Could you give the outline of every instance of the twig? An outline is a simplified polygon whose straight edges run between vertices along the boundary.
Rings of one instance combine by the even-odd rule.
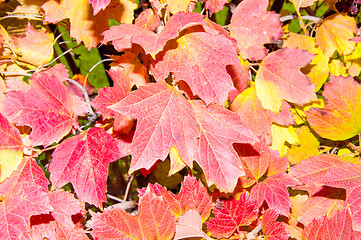
[[[107,197],[113,200],[120,202],[124,202],[125,201],[121,199],[112,195],[108,194],[106,194]]]
[[[300,17],[303,18],[301,19],[317,22],[321,20],[322,19],[314,16],[304,15]],[[285,22],[293,19],[297,19],[299,17],[295,15],[287,15],[285,16],[284,16],[279,19],[281,22]]]
[[[132,174],[128,182],[127,187],[125,192],[123,201],[126,201],[128,197],[129,192],[131,184],[134,178],[134,174]]]
[[[9,75],[13,75],[26,76],[30,76],[32,75],[27,73],[13,72],[6,72],[0,71],[0,74]]]
[[[358,152],[359,153],[361,153],[361,151],[360,147],[359,147],[355,145],[351,142],[349,142],[346,144],[354,150]]]
[[[4,19],[11,18],[20,18],[20,19],[24,18],[34,20],[42,21],[43,19],[41,15],[19,15],[13,14],[15,15],[8,15],[0,18],[0,21]]]
[[[90,69],[85,77],[85,83],[87,80],[88,76],[93,69],[100,64],[104,62],[109,62],[107,61],[111,62],[109,61],[114,61],[114,59],[104,59],[98,62]]]
[[[88,118],[89,121],[91,122],[95,122],[97,118],[97,116],[96,114],[93,110],[91,105],[90,104],[90,99],[84,87],[80,84],[74,80],[72,79],[67,79],[68,81],[69,82],[73,84],[79,88],[82,92],[84,96],[85,101],[88,108],[88,113],[91,115]]]
[[[253,239],[255,234],[257,234],[262,228],[260,223],[259,225],[250,232],[247,234],[247,240],[251,240]]]

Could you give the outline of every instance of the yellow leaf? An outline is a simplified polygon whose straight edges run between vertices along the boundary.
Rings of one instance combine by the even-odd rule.
[[[306,123],[306,115],[303,111],[307,111],[311,108],[323,108],[324,106],[324,101],[321,99],[318,100],[320,101],[314,101],[301,107],[302,106],[295,105],[295,108],[291,108],[290,110],[293,115],[294,121],[299,125]]]
[[[169,176],[170,176],[178,172],[183,169],[186,165],[180,157],[175,147],[172,147],[169,154],[170,158],[170,169],[168,175]]]
[[[10,176],[14,170],[15,171],[20,163],[23,157],[23,155],[22,151],[18,151],[9,149],[0,149],[0,182],[2,182],[5,178],[10,177]]]
[[[53,33],[50,33],[44,28],[37,30],[29,24],[26,28],[25,34],[21,36],[11,36],[11,42],[14,52],[15,50],[16,55],[22,57],[32,64],[27,64],[27,67],[32,68],[48,63],[52,59],[53,55],[53,45],[54,37]]]
[[[190,5],[191,0],[166,0],[166,1],[168,4],[168,9],[170,12],[170,13],[174,14],[180,11],[187,11],[188,9],[189,3]]]
[[[329,65],[330,72],[334,75],[337,76],[342,76],[346,77],[348,76],[346,68],[342,61],[341,61],[338,59],[332,59]]]
[[[293,126],[288,126],[288,127],[276,125],[277,124],[272,124],[271,128],[272,134],[272,144],[271,148],[275,150],[278,150],[280,157],[283,157],[289,148],[289,144],[293,145],[297,145],[300,144],[297,134]]]
[[[331,57],[336,49],[341,55],[351,54],[355,46],[355,42],[348,40],[354,37],[357,29],[355,19],[340,13],[336,13],[322,20],[316,31],[316,41],[327,57]]]
[[[358,76],[361,70],[361,43],[357,43],[355,50],[352,54],[344,56],[344,59],[346,63],[346,68],[348,69],[348,73],[352,76]]]
[[[297,164],[299,162],[312,156],[318,155],[320,154],[318,150],[320,144],[318,140],[313,134],[307,126],[303,126],[297,130],[297,133],[300,144],[299,146],[291,146],[286,155],[291,163],[293,164]]]
[[[308,51],[311,53],[316,55],[312,60],[310,64],[300,70],[309,77],[311,82],[316,85],[315,91],[318,91],[326,81],[328,77],[329,73],[329,65],[328,67],[329,57],[325,56],[320,48],[315,46],[316,44],[315,39],[311,37],[304,35],[294,33],[290,33],[288,38],[284,43],[284,47],[292,47],[297,48]]]

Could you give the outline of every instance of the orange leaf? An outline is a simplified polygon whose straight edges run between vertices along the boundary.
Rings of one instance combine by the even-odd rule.
[[[325,100],[325,108],[323,109],[312,108],[306,113],[307,119],[311,126],[321,137],[336,140],[344,140],[352,137],[361,132],[361,85],[358,83],[350,76],[346,78],[341,76],[337,77],[332,75],[329,83],[325,85],[325,89],[323,92],[323,96]]]

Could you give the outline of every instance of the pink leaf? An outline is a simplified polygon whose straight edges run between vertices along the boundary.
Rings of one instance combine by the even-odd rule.
[[[102,9],[104,10],[109,4],[112,1],[110,0],[89,0],[89,3],[92,4],[93,8],[93,15],[95,15]]]
[[[281,23],[279,20],[279,15],[273,12],[267,12],[267,9],[269,2],[268,0],[260,0],[256,1],[252,0],[243,0],[237,7],[232,17],[229,27],[231,36],[237,40],[237,45],[243,59],[249,58],[251,60],[258,60],[262,59],[267,55],[267,51],[262,44],[273,42],[277,40],[281,37],[283,32],[281,27]]]
[[[47,74],[47,70],[39,73],[34,73],[30,80],[30,89],[26,91],[12,91],[6,93],[6,98],[3,103],[4,109],[4,113],[10,121],[18,125],[27,125],[31,127],[32,131],[30,137],[33,146],[40,145],[47,146],[62,139],[66,135],[69,133],[73,125],[74,104],[65,85],[61,83],[64,78],[66,80],[68,76],[66,71],[61,73],[62,79],[60,79],[56,76]]]
[[[279,173],[268,178],[262,182],[254,186],[250,192],[251,198],[257,201],[257,206],[260,207],[265,200],[270,208],[275,210],[276,212],[285,216],[289,216],[290,210],[291,205],[292,205],[287,188],[288,187],[298,184],[298,181],[287,174],[283,174]]]

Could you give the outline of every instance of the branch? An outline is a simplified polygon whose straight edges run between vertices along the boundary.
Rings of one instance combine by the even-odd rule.
[[[254,235],[258,233],[260,230],[261,232],[262,227],[260,223],[259,225],[250,232],[247,234],[247,240],[249,240],[254,239]]]
[[[322,19],[314,16],[304,15],[300,17],[304,20],[308,20],[312,21],[317,22],[321,20]],[[284,16],[279,19],[281,22],[285,22],[293,19],[297,19],[299,17],[295,15],[287,15],[285,16]]]
[[[72,79],[67,79],[68,81],[69,82],[73,84],[79,88],[82,92],[84,96],[85,101],[88,108],[88,112],[90,116],[88,116],[88,120],[91,122],[95,122],[96,121],[98,117],[96,113],[93,110],[91,105],[90,104],[90,99],[84,87],[80,84],[74,80]]]

